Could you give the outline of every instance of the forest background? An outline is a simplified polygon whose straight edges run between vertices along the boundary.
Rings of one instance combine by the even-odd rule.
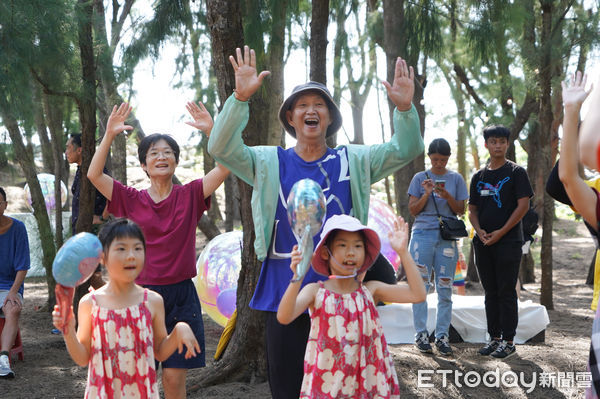
[[[278,107],[294,85],[308,79],[328,84],[335,100],[346,109],[344,127],[328,144],[380,142],[389,136],[391,104],[385,100],[379,79],[391,80],[395,58],[401,56],[416,69],[414,103],[419,113],[423,135],[427,121],[439,110],[427,108],[428,98],[440,96],[431,81],[446,85],[453,107],[439,123],[452,139],[454,167],[468,181],[471,174],[485,163],[487,154],[481,145],[481,126],[500,122],[511,129],[509,157],[526,166],[536,194],[533,202],[540,216],[541,304],[553,310],[552,229],[555,217],[555,202],[544,192],[544,183],[557,156],[562,111],[560,82],[576,70],[585,70],[598,63],[599,25],[598,1],[581,0],[463,1],[409,0],[320,0],[158,1],[112,0],[30,0],[0,3],[0,170],[18,170],[31,189],[33,212],[39,228],[47,279],[48,309],[54,304],[54,281],[50,272],[52,261],[63,240],[62,209],[57,209],[55,234],[45,208],[37,173],[45,171],[67,182],[70,172],[63,155],[68,134],[81,131],[83,148],[81,213],[76,230],[91,231],[93,201],[86,170],[113,105],[127,100],[135,104],[168,102],[164,97],[142,96],[143,90],[134,84],[139,67],[167,57],[176,70],[171,79],[173,90],[184,90],[193,97],[181,99],[181,113],[174,118],[180,120],[186,100],[202,100],[214,116],[234,88],[233,73],[227,57],[245,43],[256,50],[258,69],[272,72],[251,102],[250,120],[243,137],[247,144],[294,145],[286,140],[277,118]],[[238,324],[224,358],[205,371],[204,384],[213,384],[228,379],[265,378],[261,316],[247,307],[260,271],[253,248],[253,227],[249,205],[251,188],[232,176],[226,181],[223,198],[198,225],[208,240],[241,225],[245,235],[237,300]],[[426,166],[423,155],[385,181],[381,190],[400,215],[409,218],[405,194],[412,175]],[[132,135],[119,137],[113,145],[109,166],[115,179],[127,182],[127,147],[144,137],[147,130],[135,109],[128,123],[136,127]],[[193,132],[205,172],[215,164],[205,151],[206,139],[200,132]],[[524,284],[534,279],[534,261],[530,255],[524,262],[521,275]],[[364,125],[365,113],[378,115]]]

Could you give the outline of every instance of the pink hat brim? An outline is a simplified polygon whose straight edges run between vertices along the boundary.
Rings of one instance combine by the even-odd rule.
[[[366,240],[365,245],[366,251],[365,256],[365,260],[362,267],[357,272],[358,275],[368,270],[373,264],[379,255],[381,247],[381,243],[378,234],[372,229],[361,224],[359,220],[353,217],[346,215],[334,215],[326,221],[322,231],[320,240],[313,254],[312,261],[312,267],[316,273],[325,276],[330,276],[328,260],[321,258],[321,249],[325,244],[330,233],[335,230],[353,231],[362,231]]]

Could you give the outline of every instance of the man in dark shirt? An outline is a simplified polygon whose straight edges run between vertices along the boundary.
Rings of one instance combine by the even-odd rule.
[[[515,353],[514,338],[518,322],[518,302],[516,288],[524,238],[521,220],[529,208],[529,200],[533,193],[526,170],[505,158],[508,149],[510,132],[505,126],[489,126],[484,129],[485,144],[490,154],[490,162],[472,177],[470,186],[469,209],[469,219],[476,233],[473,242],[476,264],[485,293],[485,306],[488,333],[491,339],[489,343],[479,350],[480,355],[490,355],[497,358],[505,358]]]

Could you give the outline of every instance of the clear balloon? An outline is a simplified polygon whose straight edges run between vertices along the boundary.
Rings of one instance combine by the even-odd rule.
[[[312,237],[320,231],[326,215],[326,207],[325,198],[322,189],[319,184],[310,179],[302,179],[294,184],[288,196],[287,203],[287,207],[288,219],[292,230],[298,239],[302,236],[307,226],[310,226],[310,236]]]
[[[94,234],[83,232],[72,237],[64,243],[56,255],[52,267],[52,273],[56,282],[66,287],[75,287],[81,284],[91,276],[99,263],[102,252],[102,246],[99,240]]]
[[[290,191],[287,201],[287,206],[288,220],[292,230],[298,242],[298,247],[303,256],[301,262],[297,265],[295,282],[301,280],[308,270],[314,247],[313,236],[320,231],[326,215],[326,206],[325,197],[319,184],[310,179],[302,179],[295,183]]]
[[[47,211],[49,214],[56,209],[54,182],[55,178],[53,174],[42,173],[37,175],[38,180],[41,188]],[[61,181],[60,188],[61,186],[61,208],[64,207],[67,201],[67,195],[68,193],[66,185]],[[32,211],[32,199],[29,187],[27,183],[24,188],[28,206]]]
[[[237,283],[241,267],[242,231],[234,231],[221,234],[211,240],[206,246],[197,260],[197,276],[195,280],[196,289],[203,309],[213,321],[224,327],[235,310],[236,302]]]
[[[370,205],[368,215],[368,226],[377,232],[381,242],[381,252],[390,262],[396,271],[397,271],[400,264],[400,257],[391,246],[388,235],[393,229],[393,222],[397,217],[397,216],[392,207],[385,202],[379,199],[374,196],[370,196]]]

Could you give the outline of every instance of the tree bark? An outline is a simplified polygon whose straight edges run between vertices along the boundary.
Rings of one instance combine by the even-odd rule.
[[[51,145],[54,162],[54,169],[53,173],[55,177],[54,187],[55,193],[55,238],[56,248],[60,248],[63,243],[62,205],[61,200],[62,160],[64,151],[63,146],[63,135],[62,131],[63,123],[63,115],[64,97],[56,97],[43,94],[43,103],[48,122],[51,138]]]
[[[327,35],[329,16],[329,0],[312,0],[312,19],[310,25],[311,30],[310,37],[310,77],[311,81],[319,82],[327,85],[327,71],[326,66],[327,44],[328,44]]]
[[[467,274],[466,281],[475,282],[480,282],[479,278],[475,263],[474,249],[473,247],[472,240],[469,240],[469,245],[470,249],[469,252],[468,261]]]
[[[39,85],[33,78],[31,83],[32,89],[32,106],[34,121],[37,133],[40,140],[41,153],[42,153],[43,170],[47,173],[54,173],[54,157],[52,151],[52,147],[49,139],[48,132],[44,116],[41,90],[40,90]]]
[[[17,121],[13,116],[11,112],[6,99],[3,94],[0,94],[0,111],[4,125],[8,131],[13,145],[16,160],[20,165],[29,186],[32,199],[33,213],[37,223],[42,250],[42,261],[46,274],[46,280],[48,288],[48,295],[47,310],[51,311],[56,301],[54,291],[55,285],[55,281],[52,275],[52,263],[56,253],[56,249],[54,245],[54,239],[42,192],[41,187],[37,178],[37,173],[34,160],[32,155],[26,148],[23,142],[21,133]]]
[[[552,23],[554,7],[553,1],[545,0],[540,0],[542,12],[542,19],[540,39],[542,52],[540,62],[539,85],[541,90],[540,101],[540,115],[541,157],[541,172],[542,176],[548,176],[551,168],[551,132],[553,117],[551,97],[553,64],[552,49]],[[541,256],[541,264],[542,270],[540,303],[550,310],[554,309],[553,304],[553,280],[552,257],[552,230],[554,215],[554,201],[545,191],[542,191],[543,201],[542,226],[543,226]]]
[[[240,185],[243,237],[242,264],[238,281],[236,306],[238,311],[236,326],[226,351],[221,359],[215,362],[213,367],[203,369],[199,374],[198,382],[188,390],[192,392],[203,387],[227,381],[264,381],[266,376],[266,366],[264,342],[264,315],[260,312],[250,309],[248,305],[253,294],[258,278],[261,265],[256,256],[253,245],[254,231],[250,203],[252,188],[238,181]],[[234,75],[228,59],[229,55],[235,54],[235,48],[243,46],[243,33],[240,3],[223,0],[206,0],[208,26],[211,32],[212,62],[218,84],[220,103],[223,104],[235,87]],[[257,123],[253,107],[251,111],[251,122],[243,135],[247,145],[253,145],[259,142],[258,135],[261,130],[256,129]],[[254,97],[260,97],[258,92]]]
[[[96,116],[96,83],[95,64],[93,48],[92,28],[93,4],[86,0],[78,0],[77,7],[78,44],[80,49],[82,86],[80,97],[76,99],[80,118],[82,146],[81,180],[80,197],[80,214],[76,226],[76,232],[92,231],[92,224],[94,208],[94,188],[86,176],[95,150]]]
[[[113,48],[109,45],[106,27],[106,22],[104,4],[103,0],[94,0],[94,8],[95,12],[94,27],[96,34],[96,45],[98,52],[97,60],[98,66],[98,78],[101,83],[104,96],[104,105],[103,114],[110,115],[113,106],[123,102],[122,98],[117,91],[117,85],[113,67]],[[111,159],[110,172],[113,178],[127,185],[127,171],[126,158],[127,154],[126,145],[126,138],[125,134],[119,134],[112,143],[111,148]],[[116,22],[114,18],[118,17],[114,11],[113,16],[113,28]],[[130,8],[125,8],[126,12]]]
[[[523,255],[521,261],[519,274],[519,278],[522,284],[535,283],[535,272],[534,268],[535,264],[530,250],[528,253]]]
[[[310,50],[310,59],[309,74],[310,80],[322,83],[327,86],[327,50],[328,40],[327,35],[329,19],[329,0],[313,0],[312,4],[310,28],[310,38],[309,42]],[[337,144],[337,132],[325,140],[329,147],[334,148]]]

